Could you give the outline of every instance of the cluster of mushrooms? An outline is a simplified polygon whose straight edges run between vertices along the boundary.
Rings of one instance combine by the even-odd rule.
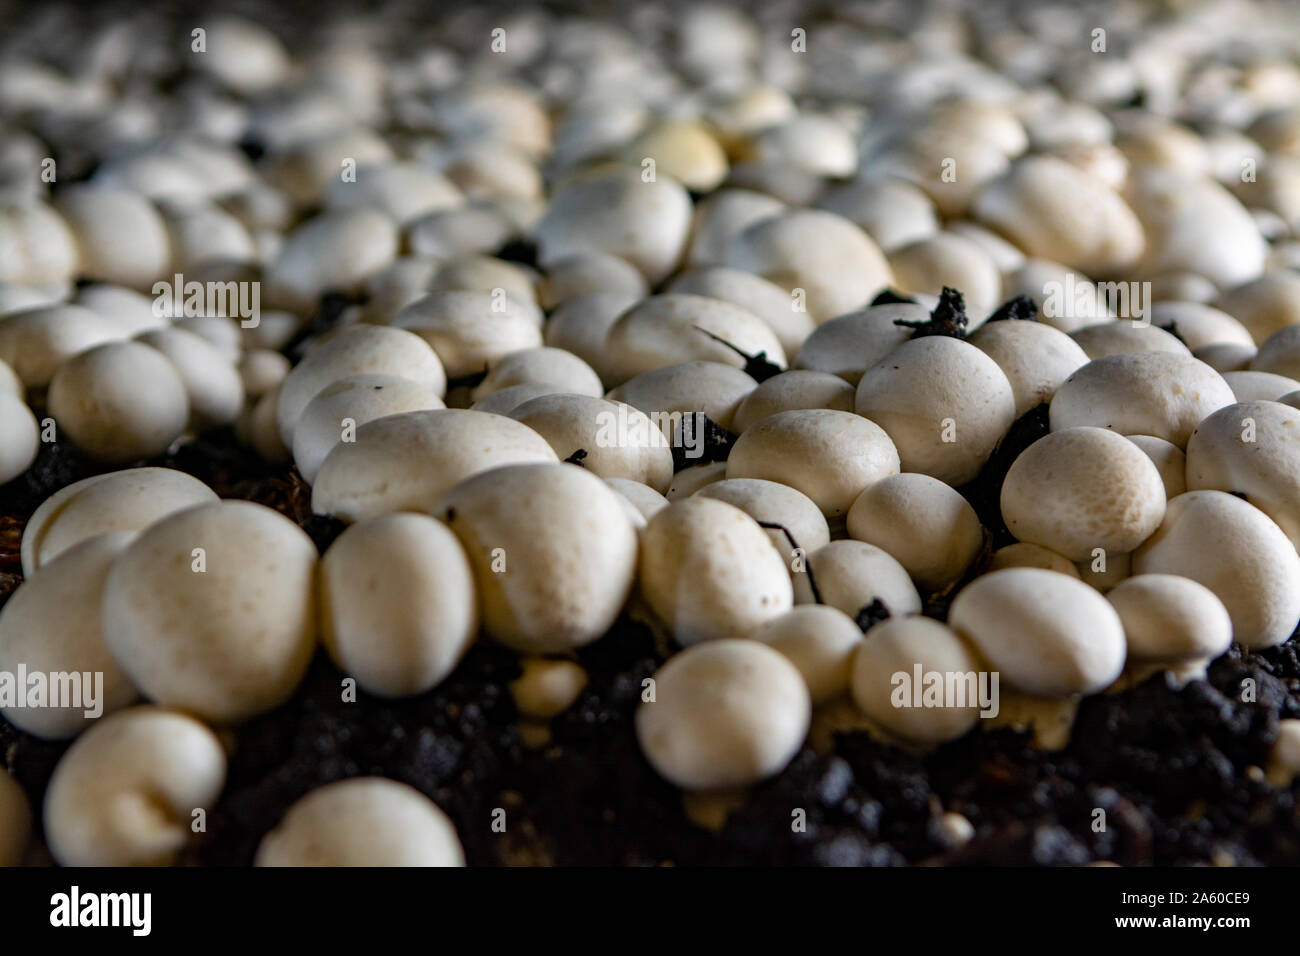
[[[904,748],[933,748],[981,725],[1031,727],[1045,747],[1065,743],[1079,698],[1122,689],[1157,672],[1192,681],[1233,642],[1258,649],[1288,641],[1300,620],[1300,27],[1285,4],[869,4],[813,15],[797,2],[740,8],[653,1],[618,17],[472,8],[415,19],[403,3],[317,24],[293,50],[255,18],[88,20],[59,6],[13,29],[0,47],[0,481],[21,477],[45,441],[66,441],[110,469],[57,491],[30,516],[21,539],[24,582],[0,612],[0,671],[102,673],[103,716],[54,705],[3,710],[23,732],[73,742],[55,769],[42,809],[45,843],[59,864],[166,864],[222,795],[228,729],[287,701],[319,646],[366,695],[418,696],[446,679],[475,640],[495,640],[520,654],[522,675],[509,689],[537,741],[588,680],[574,653],[627,617],[647,623],[674,652],[644,688],[635,726],[645,757],[707,823],[832,730],[855,726]],[[258,864],[463,864],[455,827],[425,795],[391,780],[361,777],[308,793],[261,842]],[[148,462],[203,431],[219,427],[311,484],[313,510],[349,525],[324,552],[288,517]],[[1000,486],[1000,515],[1015,542],[997,550],[966,494],[1019,419],[1044,409],[1051,430],[1016,457]],[[898,699],[899,675],[996,675],[998,700]],[[22,860],[34,827],[22,790],[0,768],[0,864]],[[1280,786],[1300,771],[1300,722],[1284,721],[1269,772]],[[947,619],[921,614],[941,594]]]

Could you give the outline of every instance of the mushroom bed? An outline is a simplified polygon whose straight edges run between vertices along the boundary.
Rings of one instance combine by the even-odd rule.
[[[0,865],[1300,865],[1300,200],[1300,16],[1287,3],[1182,5],[865,4],[838,12],[815,4],[463,7],[435,15],[384,2],[363,14],[285,9],[16,15],[0,34]]]

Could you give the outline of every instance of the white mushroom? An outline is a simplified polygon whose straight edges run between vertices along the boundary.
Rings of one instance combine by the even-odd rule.
[[[288,375],[281,386],[277,409],[277,419],[282,437],[287,446],[292,444],[296,425],[309,403],[324,387],[343,379],[362,374],[380,374],[403,378],[426,385],[436,394],[442,395],[446,388],[446,374],[438,356],[417,336],[399,329],[374,326],[356,326],[343,330],[328,342],[315,346]]]
[[[519,422],[491,413],[456,409],[436,409],[385,416],[358,427],[355,442],[341,442],[325,457],[313,486],[312,508],[315,513],[332,515],[351,522],[399,511],[429,511],[442,495],[463,478],[503,465],[530,462],[556,462],[557,457],[543,437]]]
[[[1050,422],[1053,432],[1078,426],[1104,427],[1124,435],[1135,434],[1156,436],[1184,448],[1195,425],[1216,410],[1235,402],[1231,389],[1216,371],[1196,359],[1167,352],[1148,352],[1114,355],[1092,361],[1070,376],[1058,389],[1050,407]]]
[[[943,336],[929,336],[904,342],[867,370],[857,388],[856,412],[883,428],[897,447],[902,469],[929,475],[955,486],[974,479],[1015,420],[1015,400],[1009,380],[993,359],[970,343]]]
[[[751,425],[779,412],[807,409],[829,409],[848,412],[854,412],[856,389],[841,377],[830,373],[799,369],[794,369],[774,376],[760,384],[743,399],[734,416],[734,430],[741,434]]]
[[[80,306],[57,305],[10,313],[0,317],[0,359],[8,365],[26,387],[42,387],[48,385],[56,370],[70,358],[86,350],[124,337],[122,330],[110,321]]]
[[[125,462],[161,454],[181,435],[189,419],[190,409],[183,380],[173,363],[160,352],[139,342],[113,342],[85,350],[62,365],[51,379],[48,397],[49,409],[59,426],[82,451],[95,458],[111,462]]]
[[[100,619],[101,600],[110,565],[132,538],[130,533],[119,532],[100,535],[73,548],[26,580],[0,611],[0,671],[13,675],[22,666],[30,673],[44,674],[53,683],[56,674],[67,675],[72,701],[55,699],[55,685],[49,688],[51,697],[40,706],[13,706],[2,708],[6,718],[20,729],[43,738],[60,739],[75,736],[99,718],[129,705],[138,695],[104,643]]]
[[[293,459],[304,479],[312,483],[329,452],[342,441],[351,440],[360,426],[387,415],[444,407],[437,384],[389,375],[361,374],[339,379],[321,389],[303,410],[293,430]]]
[[[1099,692],[1119,676],[1125,660],[1124,632],[1118,614],[1100,593],[1076,578],[1039,568],[1015,567],[983,575],[964,588],[951,603],[948,625],[972,642],[995,669],[1015,689],[1036,696],[1052,697]]]
[[[172,362],[180,376],[186,392],[192,417],[199,428],[227,425],[233,422],[243,408],[245,397],[243,381],[234,365],[215,347],[194,333],[178,328],[167,328],[145,332],[137,339],[160,352]]]
[[[976,512],[960,494],[939,480],[923,475],[906,473],[885,477],[867,487],[854,501],[847,515],[847,529],[850,536],[881,548],[898,561],[918,585],[927,590],[937,590],[957,579],[977,558],[983,546],[984,532]]]
[[[637,560],[637,534],[616,493],[596,477],[578,468],[561,464],[527,464],[502,467],[469,477],[441,496],[432,510],[450,526],[462,543],[474,573],[484,627],[494,638],[517,650],[533,653],[563,652],[584,645],[604,635],[618,615],[633,587]]]
[[[838,540],[806,555],[804,572],[794,574],[794,594],[796,604],[825,603],[853,617],[879,599],[891,616],[904,616],[921,613],[922,605],[921,599],[905,568],[882,548],[857,540]],[[813,582],[818,590],[813,592]]]
[[[824,605],[800,605],[762,625],[754,634],[754,638],[779,651],[793,663],[803,677],[814,705],[822,704],[846,692],[849,687],[853,657],[862,642],[862,632],[852,619],[837,609]]]
[[[725,790],[754,784],[783,770],[799,749],[809,728],[811,709],[809,695],[799,671],[784,655],[756,641],[724,640],[693,647],[674,656],[655,675],[655,697],[640,704],[636,717],[636,734],[644,754],[660,775],[685,790]]]
[[[872,483],[899,471],[899,454],[884,429],[866,418],[846,412],[824,409],[784,411],[765,418],[747,428],[733,446],[727,460],[727,478],[761,478],[792,486],[814,501],[829,519],[845,515],[856,497]]]
[[[540,383],[563,386],[566,392],[599,398],[605,391],[600,378],[592,368],[578,356],[559,348],[539,347],[508,353],[489,364],[487,375],[473,390],[472,397],[477,401],[496,391],[515,385],[530,383]]]
[[[730,504],[706,497],[694,497],[676,501],[650,517],[641,535],[639,586],[648,604],[681,645],[725,638],[748,637],[759,625],[788,611],[793,606],[793,588],[782,557],[772,546],[764,530],[749,515]]]
[[[161,520],[141,533],[113,563],[103,594],[103,639],[134,685],[153,701],[222,723],[237,723],[277,706],[290,696],[306,671],[316,644],[317,624],[313,578],[318,554],[310,538],[291,521],[266,507],[244,501],[225,501],[188,509]]]
[[[382,777],[360,777],[332,783],[314,790],[294,803],[277,826],[263,837],[253,862],[260,867],[464,867],[464,852],[453,824],[438,806],[412,786]]]
[[[890,734],[912,744],[935,745],[961,737],[979,721],[981,703],[978,690],[982,675],[988,674],[975,653],[958,634],[940,622],[920,617],[890,619],[874,626],[861,643],[852,662],[851,689],[856,705]],[[944,690],[955,687],[962,695],[960,700],[946,698]]]
[[[66,486],[44,501],[34,512],[24,528],[21,546],[21,558],[24,575],[29,576],[63,552],[87,539],[109,532],[125,531],[135,533],[172,513],[198,505],[218,501],[217,495],[207,485],[186,473],[171,469],[150,467],[122,470],[90,477]]]
[[[348,527],[332,544],[321,560],[319,578],[323,642],[335,664],[367,691],[382,697],[418,695],[437,685],[452,671],[477,635],[478,615],[472,568],[458,540],[446,526],[425,515],[395,513]]]
[[[661,493],[667,490],[673,475],[673,457],[667,439],[659,428],[647,415],[629,405],[584,395],[556,394],[531,399],[516,406],[507,414],[534,430],[548,442],[558,458],[565,460],[580,450],[586,452],[579,464],[599,477],[628,479],[642,483]]]
[[[1233,641],[1248,647],[1269,647],[1289,639],[1300,619],[1300,559],[1288,537],[1262,511],[1228,493],[1217,491],[1190,491],[1171,500],[1160,528],[1133,554],[1133,572],[1138,575],[1155,573],[1174,574],[1192,579],[1213,591],[1227,608],[1233,624]]]
[[[1029,321],[996,321],[983,324],[967,340],[993,359],[1002,370],[1011,385],[1015,401],[1015,415],[1021,416],[1041,403],[1050,401],[1061,384],[1078,369],[1087,364],[1089,357],[1069,335],[1048,324]]]
[[[56,766],[44,799],[43,819],[46,838],[55,861],[64,866],[114,866],[169,865],[190,840],[194,811],[213,811],[226,777],[226,755],[213,731],[189,716],[151,706],[140,706],[121,711],[99,722],[74,742]]]
[[[1108,592],[1107,597],[1118,613],[1124,628],[1130,665],[1139,664],[1181,667],[1200,665],[1226,651],[1232,640],[1232,623],[1227,610],[1217,596],[1206,587],[1188,578],[1165,574],[1141,574],[1127,579]]]
[[[434,292],[407,305],[393,319],[392,324],[400,329],[406,329],[424,339],[434,350],[451,378],[458,378],[482,372],[494,362],[511,352],[540,347],[542,343],[540,315],[535,306],[510,297],[501,289],[500,294],[468,291],[448,291]]]
[[[1165,488],[1155,464],[1132,442],[1103,428],[1077,427],[1051,433],[1026,448],[1009,468],[1001,489],[1001,509],[1009,531],[1020,540],[1042,545],[1076,562],[1094,557],[1098,547],[1108,555],[1130,552],[1150,536],[1160,524],[1165,512]]]

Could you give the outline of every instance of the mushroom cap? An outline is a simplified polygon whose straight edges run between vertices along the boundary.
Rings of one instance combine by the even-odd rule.
[[[876,600],[880,600],[893,617],[921,613],[922,602],[916,588],[904,567],[882,548],[861,541],[842,539],[831,542],[806,556],[807,573],[798,573],[793,577],[796,604],[810,604],[816,601],[809,579],[814,577],[822,603],[835,607],[853,617]]]
[[[775,333],[769,325],[752,312],[729,302],[700,295],[674,293],[649,297],[620,315],[609,329],[603,353],[613,381],[621,383],[641,374],[688,360],[708,361],[743,368],[747,360],[734,349],[750,355],[764,354],[768,360],[780,366],[786,365],[786,356]],[[710,336],[716,336],[736,348],[732,349]]]
[[[1190,356],[1190,349],[1171,333],[1150,323],[1142,324],[1124,319],[1113,319],[1083,326],[1070,332],[1070,336],[1085,352],[1090,361],[1110,355],[1152,351],[1161,351]]]
[[[989,572],[1016,567],[1042,568],[1076,578],[1081,578],[1078,568],[1068,558],[1040,545],[1023,542],[1017,542],[999,549],[992,554],[987,570]]]
[[[277,418],[282,438],[287,446],[292,447],[295,427],[309,404],[323,388],[345,378],[366,374],[388,375],[426,384],[439,396],[445,394],[447,374],[437,354],[418,336],[400,329],[380,326],[358,325],[341,330],[335,337],[312,348],[288,375],[281,386],[277,409]]]
[[[149,199],[133,191],[81,184],[75,184],[59,192],[55,207],[66,223],[77,244],[80,277],[113,283],[139,289],[148,289],[151,283],[169,271],[172,252],[165,222]]]
[[[1164,485],[1166,501],[1186,492],[1186,457],[1183,451],[1165,439],[1147,435],[1130,435],[1125,437],[1147,455],[1155,466]]]
[[[221,351],[195,333],[179,328],[169,328],[146,331],[136,339],[157,350],[169,359],[175,367],[185,388],[191,414],[197,426],[203,428],[231,424],[242,410],[245,402],[245,389],[238,370]]]
[[[643,528],[646,521],[656,513],[669,505],[669,501],[663,494],[643,483],[623,478],[605,478],[605,483],[628,502],[642,517],[642,521],[638,525],[638,529]]]
[[[1300,619],[1300,557],[1282,530],[1260,510],[1233,495],[1219,491],[1190,491],[1171,500],[1160,528],[1133,554],[1134,574],[1166,573],[1189,578],[1211,589],[1226,606],[1233,625],[1232,640],[1248,647],[1269,647],[1288,640]]]
[[[458,539],[445,525],[425,515],[406,513],[383,516],[348,527],[333,543],[320,561],[319,581],[323,643],[335,664],[367,691],[383,698],[421,694],[440,683],[456,666],[477,635],[478,613],[472,568]]]
[[[782,771],[802,745],[810,723],[811,707],[808,691],[798,669],[781,653],[754,640],[717,640],[675,654],[655,675],[655,699],[640,704],[635,719],[637,738],[647,759],[660,775],[685,790],[720,790],[748,786]]]
[[[1015,399],[1010,382],[994,360],[973,345],[955,338],[929,336],[904,342],[868,370],[859,383],[855,401],[857,413],[882,427],[897,448],[902,470],[927,474],[956,487],[975,477],[1015,420]]]
[[[605,391],[599,376],[582,358],[561,348],[542,346],[508,353],[489,364],[487,375],[473,391],[472,396],[476,401],[498,390],[515,385],[529,383],[542,383],[564,386],[565,392],[599,398]]]
[[[1199,422],[1216,410],[1236,401],[1229,386],[1210,366],[1190,357],[1167,352],[1143,352],[1108,356],[1088,363],[1068,378],[1057,391],[1049,409],[1052,432],[1078,426],[1102,426],[1123,435],[1142,434],[1163,438],[1182,448]]]
[[[756,521],[771,524],[780,524],[786,529],[805,553],[810,553],[830,542],[830,530],[818,506],[804,494],[791,486],[768,480],[747,478],[731,478],[710,483],[697,491],[696,495],[726,502],[742,510]],[[774,546],[783,557],[789,559],[794,546],[780,528],[765,528]]]
[[[851,689],[854,701],[865,714],[893,734],[909,742],[932,745],[960,738],[978,722],[980,711],[978,688],[979,675],[985,668],[963,638],[942,623],[923,617],[891,618],[872,627],[858,647],[852,662]],[[961,691],[962,701],[940,697],[937,705],[915,706],[915,700],[924,693],[927,675],[939,674],[945,685]],[[919,665],[922,677],[921,687],[912,686]],[[962,678],[967,674],[976,676],[975,686]]]
[[[1071,336],[1046,323],[1023,321],[997,321],[981,325],[967,340],[995,361],[1010,383],[1015,401],[1015,415],[1019,417],[1043,402],[1050,402],[1059,386],[1073,373],[1088,363],[1089,357]]]
[[[596,476],[576,466],[552,463],[509,465],[470,476],[442,495],[433,509],[460,539],[474,572],[483,624],[488,633],[505,645],[526,653],[558,653],[588,644],[604,635],[620,613],[634,585],[637,557],[637,532],[618,495]]]
[[[814,408],[824,408],[853,413],[856,389],[841,377],[830,373],[809,370],[795,369],[774,376],[761,383],[743,399],[734,416],[734,431],[741,433],[752,424],[778,412]]]
[[[840,610],[827,605],[797,605],[786,613],[763,624],[753,635],[755,639],[779,651],[793,663],[803,677],[814,705],[824,703],[848,691],[854,654],[862,643],[863,633],[853,619]]]
[[[7,483],[16,478],[28,469],[37,457],[40,445],[40,427],[35,417],[22,398],[7,392],[0,392],[0,483]]]
[[[1124,627],[1129,659],[1146,661],[1177,661],[1213,658],[1227,650],[1232,640],[1232,623],[1227,610],[1211,590],[1188,578],[1166,574],[1142,574],[1127,578],[1107,593],[1107,598],[1118,612]]]
[[[669,285],[667,292],[674,294],[694,294],[731,303],[761,318],[776,336],[786,356],[793,356],[816,326],[808,311],[798,309],[792,295],[784,289],[761,277],[741,270],[720,266],[714,266],[683,273]]]
[[[1132,442],[1106,429],[1085,426],[1055,431],[1033,443],[1018,456],[1006,474],[1001,491],[1001,509],[1009,531],[1020,540],[1039,544],[1078,562],[1091,557],[1097,547],[1111,555],[1130,552],[1154,532],[1165,514],[1165,488],[1154,462]]]
[[[685,414],[701,412],[725,429],[732,429],[735,414],[743,399],[757,387],[758,383],[747,373],[730,365],[708,361],[689,361],[658,368],[627,380],[607,393],[605,398],[633,406],[657,421],[662,431],[670,438],[679,430],[679,421]]]
[[[290,806],[279,824],[264,836],[256,852],[255,865],[261,867],[459,867],[464,865],[464,853],[453,823],[436,804],[410,785],[379,777],[360,777],[337,781],[313,790]]]
[[[93,347],[124,338],[124,333],[116,324],[81,306],[54,305],[13,312],[0,317],[0,359],[8,365],[27,388],[47,386],[57,370],[75,355]]]
[[[899,455],[886,430],[869,420],[849,412],[824,409],[782,411],[753,424],[736,440],[727,459],[726,474],[728,478],[761,478],[792,486],[814,501],[828,518],[846,514],[854,499],[873,482],[899,471]]]
[[[22,730],[46,739],[71,738],[100,718],[135,701],[137,693],[105,645],[100,618],[101,599],[111,563],[134,536],[127,532],[102,533],[68,550],[25,581],[0,611],[0,670],[12,674],[22,664],[30,672],[76,674],[82,677],[80,706],[64,706],[51,699],[46,706],[4,708],[5,718]],[[88,684],[93,673],[96,686]]]
[[[597,397],[572,394],[555,394],[530,399],[512,408],[509,416],[533,429],[548,442],[558,458],[565,460],[579,450],[587,451],[580,465],[600,478],[625,478],[646,484],[659,493],[667,491],[673,475],[674,462],[668,440],[658,426],[645,414],[632,406]]]
[[[555,195],[535,230],[540,263],[544,269],[573,254],[594,251],[609,252],[632,263],[655,285],[665,278],[681,260],[689,234],[692,210],[689,196],[683,186],[665,174],[645,183],[639,168],[619,167],[590,174],[567,184]]]
[[[1221,373],[1224,380],[1232,390],[1238,403],[1262,401],[1275,401],[1282,397],[1300,389],[1300,381],[1285,376],[1267,372],[1251,370],[1241,370]]]
[[[76,740],[57,763],[44,798],[43,819],[47,842],[55,861],[64,866],[130,866],[171,864],[191,837],[191,816],[195,809],[213,810],[221,792],[226,776],[226,754],[215,734],[204,724],[186,715],[152,706],[134,706],[100,720]]]
[[[146,529],[115,559],[103,591],[104,641],[134,685],[152,700],[221,723],[237,723],[279,705],[293,693],[309,665],[318,634],[313,577],[318,554],[312,541],[296,524],[269,508],[245,501],[224,501],[190,508],[165,518]]]
[[[935,590],[955,580],[976,560],[983,546],[984,531],[976,512],[961,495],[943,482],[925,475],[904,473],[885,477],[867,487],[854,501],[847,515],[847,531],[852,538],[880,547],[900,563],[917,585],[927,590]]]
[[[87,539],[106,532],[118,531],[139,532],[165,516],[196,505],[216,502],[219,496],[198,478],[174,469],[149,467],[129,469],[92,476],[64,487],[43,502],[25,525],[21,546],[23,573],[28,576],[66,550]]]
[[[1189,491],[1216,490],[1238,495],[1268,515],[1295,544],[1300,544],[1300,410],[1276,401],[1251,401],[1226,406],[1206,417],[1196,428],[1187,444],[1186,463],[1186,486]]]
[[[1134,267],[1147,246],[1142,225],[1132,208],[1100,179],[1056,157],[1034,154],[1017,160],[1006,172],[983,187],[975,197],[972,207],[975,219],[1010,239],[1030,256],[1054,260],[1084,272],[1104,276],[1122,273]],[[1078,208],[1090,209],[1086,223],[1079,219]]]
[[[888,260],[868,235],[848,220],[824,210],[798,209],[781,212],[757,221],[732,237],[724,252],[724,264],[757,274],[787,290],[804,289],[809,313],[819,322],[866,306],[872,296],[892,282]]]
[[[391,320],[394,327],[408,330],[423,339],[430,345],[445,368],[447,376],[454,379],[480,373],[509,353],[542,346],[541,316],[536,307],[504,294],[502,289],[501,294],[470,291],[443,291],[433,292],[407,305]]]
[[[1036,696],[1052,697],[1096,693],[1117,679],[1125,662],[1125,642],[1121,619],[1103,595],[1077,578],[1038,568],[1016,567],[980,576],[960,591],[950,607],[948,626],[969,640],[1014,689]]]
[[[304,479],[312,483],[329,452],[344,439],[344,422],[350,420],[353,429],[379,418],[399,413],[444,408],[439,388],[433,383],[380,374],[361,374],[339,379],[321,389],[303,410],[293,430],[293,458]]]
[[[795,364],[797,368],[833,373],[856,387],[866,370],[884,358],[897,347],[910,338],[913,329],[899,325],[899,321],[927,321],[931,311],[922,305],[906,303],[892,303],[869,307],[825,321],[805,340],[798,353]]]
[[[325,291],[358,291],[369,277],[392,264],[399,252],[399,236],[396,221],[374,208],[346,208],[326,211],[306,221],[288,235],[266,272],[267,298],[270,304],[302,314],[310,314]],[[337,176],[337,157],[331,161]]]
[[[61,365],[49,384],[48,403],[51,415],[78,447],[96,459],[111,462],[127,462],[162,454],[182,433],[189,419],[190,408],[183,380],[175,365],[160,352],[140,342],[112,342],[83,351]]]
[[[650,517],[641,535],[639,587],[651,609],[669,627],[679,644],[686,645],[726,638],[748,638],[756,627],[793,607],[793,587],[782,556],[772,546],[766,532],[744,511],[723,501],[702,496],[677,500]]]

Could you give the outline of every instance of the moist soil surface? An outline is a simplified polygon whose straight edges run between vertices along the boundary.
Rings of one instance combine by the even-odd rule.
[[[1052,753],[1036,747],[1026,732],[980,729],[923,756],[888,746],[859,731],[837,734],[829,751],[802,750],[782,774],[757,787],[718,833],[706,831],[688,821],[680,792],[657,776],[640,753],[632,725],[643,681],[664,661],[667,652],[644,626],[624,619],[603,639],[578,652],[591,680],[574,705],[551,722],[549,744],[526,738],[506,684],[519,673],[514,654],[483,640],[475,645],[455,672],[434,690],[415,698],[391,702],[357,692],[355,701],[344,701],[343,676],[322,653],[290,702],[229,732],[233,747],[227,787],[182,862],[194,865],[250,865],[259,841],[298,797],[328,782],[356,775],[382,775],[411,784],[435,800],[454,820],[470,865],[897,865],[911,863],[962,865],[1199,864],[1225,865],[1300,864],[1300,780],[1287,789],[1272,788],[1261,773],[1281,718],[1300,718],[1300,639],[1257,653],[1234,647],[1210,666],[1207,677],[1175,689],[1159,674],[1122,693],[1090,697],[1081,702],[1069,747]],[[260,501],[300,523],[323,552],[344,525],[310,512],[310,489],[290,467],[267,466],[238,445],[229,431],[212,432],[151,463],[177,468],[208,482],[220,496]],[[50,444],[27,473],[0,489],[0,604],[22,582],[19,549],[23,525],[41,500],[71,482],[103,470],[65,444]],[[989,530],[989,549],[1010,542],[996,503],[1002,479],[1018,452],[1047,431],[1045,406],[1022,416],[978,479],[962,489]],[[0,719],[0,757],[38,808],[54,766],[68,744],[38,740]],[[975,838],[955,848],[936,821],[945,812],[962,813],[975,827]],[[926,613],[943,619],[951,591],[928,598]]]

